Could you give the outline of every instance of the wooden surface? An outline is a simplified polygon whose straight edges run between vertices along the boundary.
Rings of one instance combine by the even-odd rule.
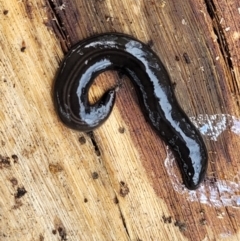
[[[239,158],[240,142],[238,130],[239,103],[240,51],[240,6],[238,0],[223,1],[215,0],[188,0],[184,1],[144,0],[74,0],[70,1],[54,0],[0,0],[0,194],[0,240],[8,241],[83,240],[95,240],[99,241],[118,240],[146,241],[153,240],[240,240],[240,192],[239,183],[240,177]],[[55,113],[52,98],[52,89],[55,74],[64,55],[73,44],[86,37],[109,31],[115,31],[130,34],[151,45],[167,68],[175,87],[176,95],[184,110],[200,127],[204,127],[203,123],[212,124],[212,130],[205,132],[204,138],[209,152],[210,163],[204,185],[197,192],[190,192],[182,187],[179,174],[170,152],[162,141],[154,134],[140,111],[135,93],[130,82],[125,78],[117,97],[117,101],[109,120],[101,127],[89,135],[68,129],[59,120]],[[101,94],[118,80],[117,73],[108,72],[100,75],[91,90],[91,98],[96,100]],[[226,131],[217,136],[214,130],[218,127],[219,119]]]

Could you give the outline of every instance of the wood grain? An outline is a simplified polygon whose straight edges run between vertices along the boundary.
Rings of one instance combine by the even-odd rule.
[[[123,1],[111,0],[75,0],[71,1],[57,0],[10,0],[6,1],[0,0],[0,179],[0,240],[6,241],[31,240],[134,240],[240,240],[239,185],[240,175],[238,155],[240,147],[239,136],[232,131],[233,116],[239,117],[240,37],[240,6],[237,0],[226,1],[208,0],[169,1],[159,0],[127,0]],[[96,80],[90,91],[91,100],[97,100],[103,92],[117,81],[121,81],[123,85],[119,91],[113,112],[106,123],[91,134],[81,133],[66,128],[59,120],[54,110],[52,95],[52,89],[56,72],[63,57],[70,47],[83,38],[105,32],[120,32],[130,34],[151,45],[167,68],[174,84],[177,97],[183,108],[190,117],[217,115],[221,122],[226,116],[227,131],[223,132],[215,141],[205,134],[204,138],[209,152],[210,163],[205,183],[198,192],[190,192],[182,188],[179,173],[169,151],[162,141],[153,132],[141,113],[135,92],[127,78],[120,79],[116,73],[108,72],[101,74]]]

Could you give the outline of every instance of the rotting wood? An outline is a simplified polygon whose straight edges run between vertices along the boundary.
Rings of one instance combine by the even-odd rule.
[[[157,240],[239,240],[240,212],[235,207],[239,205],[239,143],[236,126],[231,116],[239,116],[240,28],[240,7],[237,0],[225,1],[184,1],[132,0],[118,1],[114,0],[34,1],[0,0],[0,121],[0,178],[1,204],[0,239],[9,241],[22,240]],[[225,118],[228,131],[223,132],[215,141],[205,135],[205,140],[209,151],[210,163],[205,186],[206,192],[202,189],[196,192],[196,198],[186,190],[181,190],[181,185],[175,180],[181,180],[167,148],[146,123],[139,108],[135,93],[127,78],[122,78],[123,85],[118,94],[116,106],[108,121],[90,135],[71,130],[62,125],[56,115],[52,101],[52,87],[57,68],[67,50],[81,39],[98,33],[114,31],[130,34],[151,45],[169,71],[180,103],[189,116],[212,115],[218,114],[214,127]],[[119,78],[116,73],[108,72],[100,75],[91,90],[91,97],[94,101]],[[204,195],[212,200],[205,200],[210,204],[203,204]],[[224,194],[221,188],[225,188]]]

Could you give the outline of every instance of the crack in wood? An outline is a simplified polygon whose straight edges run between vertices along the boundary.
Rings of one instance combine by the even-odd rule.
[[[93,132],[91,131],[86,134],[90,137],[90,138],[94,147],[96,155],[99,156],[101,156],[100,148],[99,148]]]
[[[235,94],[239,94],[240,93],[238,83],[235,74],[233,70],[234,68],[233,63],[231,59],[231,54],[229,49],[229,45],[227,41],[227,39],[225,35],[224,30],[221,24],[221,21],[218,15],[216,7],[213,0],[204,0],[206,5],[207,11],[212,20],[213,24],[213,30],[217,37],[217,41],[219,45],[219,47],[227,68],[233,84],[233,90],[232,90]]]
[[[126,222],[125,218],[122,211],[120,206],[118,202],[118,208],[120,213],[120,217],[122,221],[124,228],[129,239],[130,239],[130,237]]]
[[[53,15],[52,21],[56,22],[55,23],[54,25],[55,25],[58,31],[57,31],[61,37],[65,42],[68,49],[70,46],[69,35],[65,27],[64,21],[63,18],[63,12],[65,8],[65,4],[64,1],[58,1],[58,2],[54,0],[46,0],[50,9],[51,9],[52,17]],[[64,50],[65,52],[65,47]]]

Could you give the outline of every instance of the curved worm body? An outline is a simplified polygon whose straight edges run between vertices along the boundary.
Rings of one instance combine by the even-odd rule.
[[[102,72],[108,70],[119,70],[128,76],[133,83],[137,92],[141,108],[146,118],[156,132],[173,151],[182,175],[183,181],[187,188],[192,189],[196,189],[204,177],[207,167],[207,160],[208,160],[206,148],[200,134],[180,107],[174,95],[168,73],[158,57],[148,46],[137,40],[127,35],[114,33],[109,33],[89,38],[81,42],[71,49],[65,58],[60,68],[55,82],[54,91],[54,98],[56,109],[60,118],[68,127],[82,131],[90,131],[98,127],[107,119],[111,112],[115,101],[116,89],[109,89],[96,104],[90,105],[88,98],[88,91],[96,76]]]

